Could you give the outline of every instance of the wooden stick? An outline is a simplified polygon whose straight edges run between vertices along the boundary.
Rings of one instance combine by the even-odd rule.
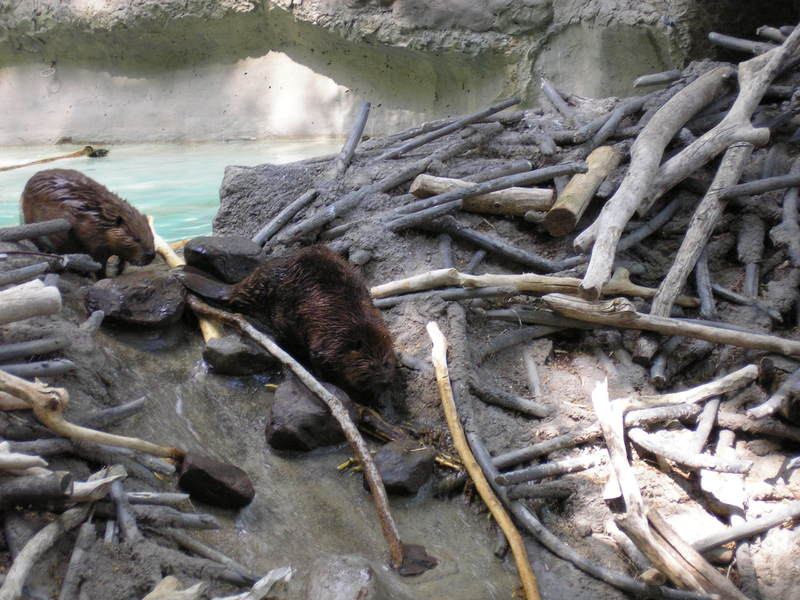
[[[164,533],[171,539],[184,549],[197,555],[220,563],[235,571],[239,572],[242,576],[254,582],[258,579],[253,576],[249,569],[233,559],[182,531],[175,529],[167,529]]]
[[[38,377],[51,377],[61,375],[69,372],[75,369],[75,365],[73,361],[66,359],[49,359],[51,360],[17,363],[8,363],[0,365],[0,367],[6,372],[19,377],[31,379]]]
[[[547,210],[553,205],[553,190],[546,188],[511,187],[475,196],[464,200],[462,211],[500,215],[523,216],[528,210]],[[438,177],[424,173],[417,176],[412,183],[409,192],[418,198],[425,198],[452,191],[471,187],[476,184],[467,180]]]
[[[635,88],[670,83],[679,79],[682,75],[682,71],[678,70],[671,70],[662,72],[648,74],[640,76],[634,81],[633,86]]]
[[[48,262],[42,262],[6,271],[0,273],[0,286],[27,281],[32,279],[47,271],[50,266]]]
[[[449,377],[446,354],[448,342],[435,322],[429,322],[426,328],[433,343],[432,360],[436,373],[436,378],[444,413],[454,444],[467,471],[475,484],[476,488],[509,542],[527,600],[540,600],[538,585],[527,555],[524,543],[515,526],[497,498],[471,451],[458,416]]]
[[[543,93],[553,106],[565,119],[568,126],[571,126],[575,118],[575,110],[569,106],[555,87],[545,78],[542,76],[540,86]]]
[[[396,158],[405,153],[462,128],[520,102],[520,98],[511,98],[477,112],[466,116],[450,124],[435,130],[410,141],[394,149],[388,151],[379,157],[382,160]]]
[[[206,530],[219,529],[223,526],[213,515],[202,513],[192,513],[182,512],[168,506],[148,505],[130,505],[130,511],[136,519],[146,525],[157,527],[177,527],[191,529],[201,529]],[[105,518],[115,518],[117,514],[113,505],[109,502],[99,502],[94,505],[96,515]]]
[[[621,159],[621,154],[613,146],[601,146],[592,151],[586,159],[588,170],[585,174],[578,174],[574,175],[545,217],[545,227],[552,236],[562,236],[572,231],[585,211],[602,181],[616,169]],[[531,210],[546,210],[546,208],[531,208]]]
[[[725,48],[749,54],[760,55],[777,47],[774,44],[749,40],[726,35],[714,32],[709,32],[707,36],[708,40],[714,44]]]
[[[510,501],[504,488],[493,481],[498,474],[485,448],[476,434],[468,433],[467,435],[477,461],[485,473],[495,492],[509,508],[514,516],[536,540],[557,556],[572,563],[576,567],[592,576],[613,586],[641,597],[654,596],[660,598],[669,598],[687,600],[713,600],[706,594],[699,594],[659,586],[655,587],[604,567],[587,559],[546,529],[531,511],[518,501]]]
[[[0,600],[17,600],[22,597],[23,587],[29,574],[43,554],[52,547],[63,534],[82,523],[86,518],[91,508],[87,505],[67,510],[55,520],[36,533],[25,545],[21,552],[17,555],[0,588]]]
[[[90,146],[86,146],[82,150],[67,154],[37,160],[26,163],[15,165],[0,167],[0,172],[21,168],[34,165],[41,164],[67,158],[73,158],[83,156],[92,156],[96,149]]]
[[[57,288],[44,285],[40,280],[34,280],[0,292],[0,325],[22,320],[32,317],[55,314],[61,311],[62,305],[60,292]]]
[[[163,239],[156,231],[153,218],[148,216],[148,220],[154,240],[155,251],[160,255],[170,268],[175,268],[186,264],[185,260],[178,256],[175,252]],[[198,317],[199,326],[204,339],[207,342],[213,339],[218,339],[222,337],[224,332],[221,326],[208,318]]]
[[[631,164],[621,185],[612,198],[605,204],[601,214],[589,230],[585,230],[575,239],[575,247],[585,251],[594,242],[590,263],[581,287],[582,292],[586,297],[599,298],[603,286],[610,275],[617,244],[625,226],[647,193],[652,180],[655,175],[667,144],[688,119],[711,100],[720,94],[726,82],[734,72],[731,67],[719,67],[703,75],[677,93],[662,107],[648,123],[637,138],[631,149]]]
[[[718,531],[697,540],[690,545],[699,552],[704,552],[733,541],[751,537],[786,522],[800,517],[800,502],[795,501],[775,509],[768,514],[761,517],[744,522],[737,526],[722,528]]]
[[[363,102],[361,106],[349,136],[340,153],[336,158],[335,167],[334,179],[338,180],[342,178],[350,163],[360,140],[367,122],[371,106],[369,102]]]
[[[15,226],[0,228],[0,242],[14,242],[27,239],[32,239],[52,234],[65,232],[71,230],[71,224],[65,219],[56,219]]]
[[[84,563],[86,553],[91,547],[96,539],[95,525],[90,522],[85,522],[80,526],[73,551],[70,558],[58,598],[58,600],[78,600],[79,589],[83,579]]]
[[[475,394],[475,395],[486,403],[517,411],[525,415],[538,418],[543,418],[552,413],[551,409],[531,400],[490,385],[476,377],[470,377],[470,388]]]
[[[657,176],[650,187],[647,197],[638,207],[639,214],[643,215],[662,194],[732,145],[741,142],[751,143],[756,146],[764,145],[769,141],[770,131],[765,127],[755,128],[751,123],[752,116],[762,99],[765,92],[782,67],[785,58],[794,54],[800,45],[800,28],[796,28],[783,44],[761,55],[740,64],[738,68],[739,92],[733,105],[722,121],[660,167]]]
[[[292,202],[285,207],[266,224],[253,236],[252,241],[260,245],[264,245],[268,241],[277,233],[298,213],[309,204],[318,194],[316,188],[308,191]]]
[[[693,323],[672,318],[637,313],[634,305],[628,299],[618,298],[594,303],[562,294],[548,294],[542,298],[546,305],[565,316],[586,321],[625,328],[655,331],[661,333],[703,339],[716,343],[727,344],[748,348],[773,352],[789,356],[800,357],[800,342],[785,339],[775,336],[737,331]]]
[[[369,292],[373,298],[379,298],[444,287],[460,286],[468,288],[479,287],[512,287],[522,292],[531,292],[542,294],[554,292],[563,293],[576,293],[581,282],[578,278],[548,276],[529,273],[518,275],[484,274],[478,276],[460,272],[454,269],[439,269],[372,287]],[[621,294],[649,298],[654,296],[657,290],[633,284],[630,280],[628,270],[618,269],[604,291],[609,294]],[[682,306],[693,307],[698,305],[697,299],[683,296],[676,302]]]
[[[606,463],[609,455],[605,452],[597,452],[595,453],[536,465],[526,468],[500,474],[495,480],[498,484],[508,485],[540,480],[549,477],[586,470]]]
[[[800,369],[797,369],[788,377],[783,382],[773,394],[764,402],[748,410],[747,415],[752,418],[759,419],[772,415],[779,410],[785,401],[790,397],[796,395],[800,387]]]
[[[693,469],[704,469],[728,473],[745,474],[749,472],[753,465],[752,461],[730,460],[707,454],[686,451],[671,442],[663,443],[658,440],[652,435],[639,428],[632,428],[627,432],[631,440],[649,452],[677,463]]]
[[[4,362],[27,357],[35,354],[39,355],[52,353],[67,347],[70,343],[66,336],[59,335],[24,341],[0,346],[0,362]]]
[[[406,215],[451,202],[457,200],[465,200],[500,190],[503,190],[517,186],[531,185],[545,181],[561,175],[570,175],[587,171],[587,165],[582,161],[571,161],[526,172],[510,175],[479,183],[470,183],[469,187],[460,187],[402,206],[396,210],[398,215]]]
[[[32,383],[0,370],[0,390],[27,401],[38,419],[52,431],[69,438],[128,448],[159,456],[180,459],[186,454],[182,451],[171,447],[159,446],[136,438],[114,435],[74,425],[64,419],[63,413],[69,401],[69,394],[65,389],[50,387],[40,382]]]
[[[236,326],[288,367],[306,387],[321,399],[328,407],[342,429],[356,456],[364,467],[365,474],[379,518],[383,534],[389,547],[392,568],[398,569],[402,568],[405,557],[403,546],[394,520],[389,509],[386,492],[366,444],[350,418],[349,414],[340,400],[325,388],[298,362],[275,343],[272,338],[264,334],[250,324],[244,317],[213,308],[190,295],[189,304],[195,311]]]

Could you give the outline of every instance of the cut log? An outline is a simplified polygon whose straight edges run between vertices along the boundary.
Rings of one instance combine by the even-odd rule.
[[[19,285],[4,291],[0,292],[0,325],[17,321],[36,316],[43,316],[59,313],[62,307],[61,295],[58,289],[54,287],[46,286],[40,280],[34,280],[27,283]]]
[[[553,203],[553,191],[546,188],[512,187],[465,199],[462,206],[462,210],[470,212],[500,215],[523,216],[529,210],[543,211],[549,209]],[[438,177],[426,174],[421,174],[413,181],[409,192],[418,198],[425,198],[459,189],[470,188],[476,184],[466,180]]]
[[[621,159],[621,154],[612,146],[601,146],[593,151],[587,158],[588,171],[584,174],[578,174],[574,175],[545,217],[544,223],[547,230],[552,236],[560,236],[565,235],[574,229],[589,204],[601,182],[616,169]],[[530,210],[547,210],[542,208],[535,209]]]

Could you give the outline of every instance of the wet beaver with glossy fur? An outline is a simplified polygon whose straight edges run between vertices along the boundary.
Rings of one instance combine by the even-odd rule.
[[[395,376],[396,360],[391,337],[380,312],[373,304],[363,279],[358,271],[326,246],[319,245],[293,251],[284,256],[266,260],[247,277],[234,285],[227,285],[210,278],[200,270],[185,266],[178,276],[189,289],[205,297],[223,301],[227,306],[260,322],[273,332],[277,342],[296,358],[307,365],[322,379],[340,387],[357,401],[372,402],[387,388]]]
[[[123,199],[96,181],[76,170],[62,169],[49,169],[37,173],[30,178],[25,187],[21,199],[22,210],[25,224],[61,218],[68,220],[72,226],[70,231],[46,236],[45,241],[48,248],[60,253],[85,252],[104,264],[111,255],[118,255],[123,266],[126,261],[138,266],[150,263],[155,258],[154,239],[145,216]]]

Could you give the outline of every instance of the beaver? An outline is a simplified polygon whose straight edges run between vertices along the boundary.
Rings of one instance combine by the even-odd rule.
[[[29,179],[22,194],[21,201],[24,223],[30,223],[60,218],[68,220],[73,227],[67,232],[45,236],[45,246],[58,253],[86,252],[99,262],[105,263],[110,256],[115,255],[121,260],[120,269],[126,261],[138,266],[150,263],[155,256],[153,235],[146,219],[137,209],[99,183],[79,171],[67,169],[51,169],[38,172]]]
[[[186,287],[204,297],[223,302],[227,306],[255,320],[273,333],[278,344],[307,366],[319,377],[341,388],[357,401],[369,404],[374,402],[393,380],[396,368],[396,358],[391,337],[380,311],[374,306],[361,274],[342,258],[324,245],[314,245],[263,261],[251,274],[236,284],[228,285],[210,278],[197,268],[183,267],[177,274]]]

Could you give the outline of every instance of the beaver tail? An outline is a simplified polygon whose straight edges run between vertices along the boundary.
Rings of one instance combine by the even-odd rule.
[[[212,278],[205,272],[197,268],[185,265],[172,271],[179,281],[189,290],[205,298],[224,302],[228,302],[231,298],[233,286]]]

